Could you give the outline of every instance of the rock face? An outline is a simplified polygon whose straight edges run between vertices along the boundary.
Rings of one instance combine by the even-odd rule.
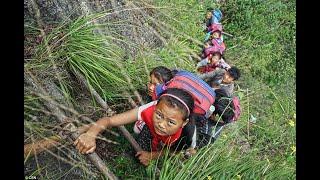
[[[165,39],[159,30],[159,24],[154,21],[149,21],[150,17],[157,17],[154,11],[146,2],[122,0],[68,0],[24,0],[24,17],[25,25],[32,25],[38,27],[46,28],[63,21],[70,21],[80,16],[101,12],[114,12],[97,22],[98,23],[114,22],[123,23],[116,27],[116,32],[126,37],[132,42],[141,48],[145,47],[152,48],[158,47],[163,45]],[[123,43],[124,48],[128,49],[130,55],[133,57],[137,54],[137,49],[124,44]],[[103,32],[109,32],[106,28]]]

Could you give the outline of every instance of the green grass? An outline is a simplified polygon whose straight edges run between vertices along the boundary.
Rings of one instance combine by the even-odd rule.
[[[207,148],[201,149],[197,155],[188,160],[184,160],[177,156],[162,158],[159,163],[155,163],[146,170],[133,158],[128,158],[120,155],[111,162],[112,170],[117,176],[132,179],[157,179],[153,174],[155,164],[162,168],[159,179],[286,179],[295,179],[295,164],[296,160],[295,147],[295,40],[295,2],[275,0],[268,1],[252,0],[237,1],[231,0],[223,5],[217,5],[208,0],[201,2],[195,0],[183,1],[156,0],[153,4],[158,14],[158,27],[152,21],[148,22],[159,28],[163,28],[158,34],[168,37],[166,46],[152,49],[145,47],[140,47],[118,34],[115,28],[124,22],[110,22],[99,25],[90,22],[94,19],[102,17],[105,12],[87,17],[81,17],[72,22],[62,24],[52,30],[42,43],[38,44],[32,43],[26,44],[36,48],[31,59],[26,60],[25,69],[36,73],[41,77],[48,77],[55,80],[64,96],[72,103],[79,106],[74,99],[79,88],[70,83],[71,79],[68,74],[73,71],[80,71],[90,83],[109,104],[116,106],[120,113],[128,109],[120,107],[127,99],[122,95],[126,90],[132,95],[134,90],[144,91],[149,72],[155,66],[163,65],[172,68],[184,69],[195,72],[195,63],[191,58],[189,54],[201,52],[197,42],[202,42],[204,37],[201,25],[208,6],[219,7],[224,14],[223,20],[224,30],[235,37],[224,37],[227,46],[226,59],[241,69],[242,77],[237,83],[239,87],[235,93],[240,97],[242,110],[242,114],[239,121],[225,128],[219,140]],[[32,120],[32,116],[36,116],[42,106],[35,97],[25,96],[25,106],[26,132],[42,137],[48,130],[45,123],[37,123]],[[115,140],[125,145],[113,148],[120,154],[131,150],[130,146],[122,137]],[[135,57],[127,57],[120,43],[125,43],[128,47],[135,48],[139,54]],[[109,28],[109,34],[101,35],[95,34],[92,30],[98,28]],[[36,35],[40,32],[35,28],[27,27],[25,34]],[[89,169],[84,166],[85,160],[80,158],[81,168],[85,171]],[[57,64],[58,72],[53,69],[52,63]],[[256,118],[256,122],[250,122],[252,115]],[[46,46],[52,50],[49,57]],[[56,78],[57,73],[61,76],[61,81]],[[125,74],[131,79],[131,83],[127,81]],[[143,5],[140,1],[136,5]]]

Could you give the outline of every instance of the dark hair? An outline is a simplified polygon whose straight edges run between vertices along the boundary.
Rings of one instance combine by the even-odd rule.
[[[218,114],[222,120],[226,123],[229,123],[232,119],[234,115],[234,105],[231,97],[228,97],[226,91],[223,89],[215,89],[216,97],[214,104],[215,108],[214,114]]]
[[[173,78],[179,71],[177,69],[175,69],[171,71]]]
[[[222,32],[221,34],[221,31],[217,30],[213,31],[210,31],[210,35],[211,35],[215,32],[219,32],[219,33],[221,37]]]
[[[221,60],[222,54],[219,52],[215,52],[213,53],[212,54],[213,57],[215,54],[218,54],[220,57]]]
[[[164,83],[168,82],[169,80],[173,78],[173,75],[171,70],[163,66],[160,66],[153,68],[151,72],[150,73],[150,77],[153,74],[155,77]]]
[[[158,102],[159,104],[161,101],[165,101],[165,103],[171,107],[176,107],[182,110],[182,111],[184,115],[183,119],[186,120],[188,117],[188,111],[184,105],[178,100],[170,96],[161,96],[163,94],[170,94],[176,96],[182,100],[188,107],[190,111],[190,115],[192,113],[194,106],[194,100],[190,94],[186,91],[181,89],[175,88],[169,88],[161,94]]]
[[[210,12],[214,10],[214,8],[213,7],[209,7],[208,6],[207,11],[211,11]]]
[[[240,77],[241,76],[240,71],[237,67],[233,66],[228,70],[228,71],[230,75],[230,76],[234,78],[234,80],[238,80]]]

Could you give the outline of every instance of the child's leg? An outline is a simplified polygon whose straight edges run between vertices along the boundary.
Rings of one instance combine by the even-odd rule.
[[[223,128],[223,125],[220,125],[215,122],[214,122],[211,120],[207,120],[205,124],[205,128],[202,128],[206,130],[201,132],[205,134],[206,134],[211,137],[215,139],[216,140],[219,136]]]
[[[137,138],[137,142],[144,151],[151,151],[152,137],[148,127],[146,126],[144,126],[141,131]]]
[[[189,122],[186,126],[183,127],[182,133],[180,137],[171,147],[172,150],[176,151],[180,151],[184,149],[187,149],[191,147],[191,148],[195,148],[196,146],[196,128],[194,124]]]
[[[221,126],[218,125],[213,127],[212,136],[215,140],[219,137],[221,133],[224,126],[223,125]]]
[[[197,133],[197,148],[201,148],[205,146],[214,142],[215,140],[215,139],[208,135],[203,133]]]
[[[194,121],[197,128],[197,132],[205,134],[208,134],[209,129],[208,128],[208,121],[203,115],[199,115],[193,114],[191,117]]]
[[[194,117],[195,119],[197,130],[197,147],[201,148],[202,147],[214,142],[216,139],[217,138],[213,137],[214,133],[213,134],[214,124],[215,125],[212,121],[207,119],[203,116],[199,116],[199,115]],[[214,131],[214,132],[218,132],[216,131]],[[216,136],[217,137],[219,134]]]

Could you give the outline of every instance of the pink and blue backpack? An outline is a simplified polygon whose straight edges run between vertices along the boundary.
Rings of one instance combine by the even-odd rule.
[[[171,80],[164,84],[160,84],[155,87],[155,90],[153,94],[152,99],[155,100],[160,96],[162,92],[169,88],[177,88],[185,90],[191,94],[194,100],[194,106],[193,113],[199,114],[204,116],[207,117],[211,115],[210,110],[211,105],[213,105],[215,100],[215,94],[214,89],[213,89],[204,81],[197,76],[192,73],[185,71],[181,70],[183,71],[178,71],[177,73]]]

